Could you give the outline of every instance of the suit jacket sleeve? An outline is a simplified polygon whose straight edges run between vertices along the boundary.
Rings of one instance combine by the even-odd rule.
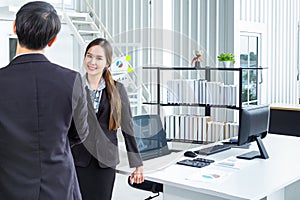
[[[73,90],[72,100],[73,118],[69,131],[68,135],[71,147],[84,141],[86,138],[88,134],[89,130],[88,121],[87,123],[88,112],[85,88],[84,90],[82,79],[79,73],[78,73],[75,80]]]
[[[79,136],[75,127],[74,120],[72,119],[71,125],[69,129],[68,134],[69,141],[71,148],[75,145],[81,143],[81,140]]]
[[[134,134],[133,129],[132,113],[131,112],[129,99],[126,91],[123,85],[123,84],[117,82],[117,86],[120,96],[122,104],[121,117],[121,128],[122,132],[125,142],[128,158],[130,168],[131,167],[136,167],[141,166],[143,165],[141,157],[138,150],[137,145]]]

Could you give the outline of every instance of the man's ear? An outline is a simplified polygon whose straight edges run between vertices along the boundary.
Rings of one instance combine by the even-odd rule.
[[[51,47],[54,42],[56,41],[57,37],[56,35],[48,44],[48,47]]]
[[[16,34],[16,21],[14,21],[13,24],[13,33]]]

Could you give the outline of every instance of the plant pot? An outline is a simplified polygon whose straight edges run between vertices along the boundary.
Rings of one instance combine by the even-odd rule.
[[[231,61],[222,61],[223,67],[226,68],[230,68],[231,64]]]

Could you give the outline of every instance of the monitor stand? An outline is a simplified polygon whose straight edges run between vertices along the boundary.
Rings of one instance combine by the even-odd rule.
[[[237,156],[237,158],[244,159],[248,159],[248,160],[256,158],[268,159],[269,157],[265,148],[262,141],[261,137],[257,136],[256,138],[255,136],[255,142],[256,140],[259,149],[259,153],[258,151],[253,151]]]

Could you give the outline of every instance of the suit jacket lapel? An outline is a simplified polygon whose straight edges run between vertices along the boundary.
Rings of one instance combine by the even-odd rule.
[[[99,119],[100,116],[104,108],[104,103],[108,101],[107,98],[107,92],[105,87],[102,92],[101,100],[100,101],[100,105],[97,113],[96,114],[97,118]]]

